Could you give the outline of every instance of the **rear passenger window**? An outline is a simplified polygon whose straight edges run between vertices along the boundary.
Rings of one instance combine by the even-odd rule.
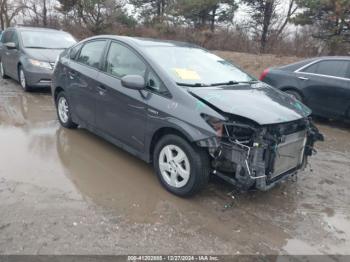
[[[101,57],[103,53],[106,41],[104,40],[99,40],[97,41],[89,42],[84,45],[81,50],[79,56],[77,60],[79,62],[95,68],[99,68]]]
[[[303,72],[312,73],[323,75],[333,76],[338,77],[347,78],[348,76],[348,71],[350,62],[343,60],[329,60],[327,61],[322,61],[314,64],[310,66],[303,70]]]
[[[144,77],[146,72],[146,66],[142,60],[132,51],[128,48],[118,43],[112,42],[108,54],[106,64],[106,72],[119,78],[128,75],[139,75]]]

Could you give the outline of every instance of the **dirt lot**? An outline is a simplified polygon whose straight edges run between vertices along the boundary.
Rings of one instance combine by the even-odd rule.
[[[240,254],[350,254],[350,126],[336,122],[317,122],[327,141],[318,145],[318,153],[305,171],[300,174],[298,181],[288,181],[267,192],[232,193],[234,188],[214,178],[206,190],[192,199],[180,199],[164,191],[153,174],[150,166],[84,130],[79,129],[74,131],[61,129],[57,121],[49,92],[24,93],[15,81],[0,81],[0,254]],[[220,52],[254,74],[258,74],[267,66],[291,61],[297,58],[272,58],[268,61],[261,57],[231,53]]]

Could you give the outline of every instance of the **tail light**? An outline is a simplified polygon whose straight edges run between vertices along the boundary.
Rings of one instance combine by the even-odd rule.
[[[261,81],[263,81],[269,72],[269,68],[268,68],[264,70],[259,79]]]

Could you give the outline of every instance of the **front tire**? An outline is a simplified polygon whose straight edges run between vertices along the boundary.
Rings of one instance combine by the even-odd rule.
[[[23,67],[20,64],[19,68],[18,75],[19,82],[21,86],[25,92],[29,92],[30,90],[30,86],[28,85],[27,80]]]
[[[155,148],[153,155],[153,165],[159,180],[164,187],[170,192],[181,197],[188,197],[193,195],[200,191],[207,185],[210,171],[209,166],[209,156],[204,150],[191,144],[181,137],[176,135],[166,135],[159,140]]]
[[[64,92],[60,92],[57,97],[56,102],[56,108],[58,119],[61,125],[66,128],[71,129],[77,128],[78,125],[72,121],[71,112],[67,97],[66,96]]]
[[[2,79],[7,79],[8,78],[6,74],[5,75],[4,65],[3,67],[3,63],[1,60],[0,65],[0,74]]]

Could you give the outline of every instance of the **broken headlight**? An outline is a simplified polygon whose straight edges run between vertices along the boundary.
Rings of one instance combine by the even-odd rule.
[[[216,134],[218,137],[222,137],[224,128],[224,122],[222,120],[215,117],[210,116],[205,114],[201,114],[202,118],[215,130]]]
[[[254,136],[256,130],[247,125],[238,123],[226,123],[224,127],[224,132],[226,133],[223,135],[228,137],[226,138],[230,141],[245,143],[250,143],[252,140]]]

